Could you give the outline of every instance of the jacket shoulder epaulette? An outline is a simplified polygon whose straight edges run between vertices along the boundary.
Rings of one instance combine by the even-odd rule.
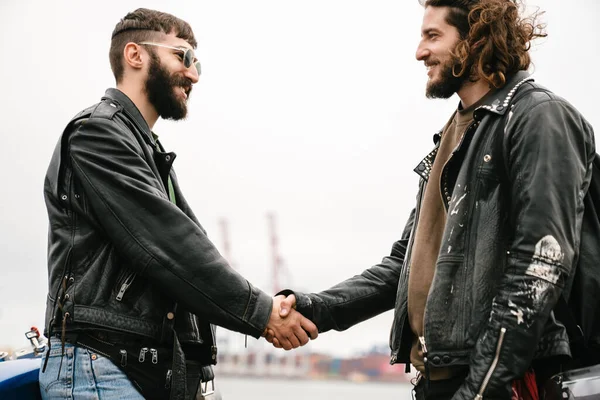
[[[112,120],[115,114],[120,111],[120,106],[110,101],[104,100],[92,107],[90,114],[90,118],[99,118]]]

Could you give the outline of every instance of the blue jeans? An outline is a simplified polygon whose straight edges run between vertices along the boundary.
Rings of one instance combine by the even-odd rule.
[[[63,357],[60,339],[51,338],[51,351],[43,356],[42,367],[46,357],[49,357],[46,370],[43,374],[40,368],[39,382],[42,399],[104,399],[108,400],[117,399],[130,399],[135,400],[144,398],[122,371],[107,358],[85,348],[66,343]]]

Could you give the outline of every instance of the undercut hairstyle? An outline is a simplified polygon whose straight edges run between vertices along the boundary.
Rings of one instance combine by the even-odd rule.
[[[121,82],[124,73],[123,56],[123,52],[126,45],[131,42],[138,43],[145,41],[153,41],[160,40],[163,34],[169,34],[173,33],[179,38],[186,40],[194,49],[198,46],[190,25],[186,22],[170,14],[153,10],[142,8],[129,13],[117,23],[112,33],[109,57],[111,68],[117,83]]]
[[[507,77],[521,70],[529,69],[531,62],[529,51],[531,46],[531,41],[540,37],[546,37],[545,25],[538,23],[538,18],[542,13],[538,11],[526,17],[520,16],[520,8],[525,8],[519,0],[420,0],[422,5],[436,7],[448,7],[449,11],[446,18],[448,24],[457,28],[460,36],[460,40],[453,52],[459,63],[452,68],[454,76],[459,77],[467,74],[472,82],[481,79],[489,83],[490,87],[499,88],[505,85]]]

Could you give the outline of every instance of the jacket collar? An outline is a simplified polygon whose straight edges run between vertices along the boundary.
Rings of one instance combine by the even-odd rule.
[[[533,81],[533,79],[527,71],[520,71],[510,77],[505,85],[491,94],[474,112],[474,119],[480,122],[485,113],[493,113],[499,115],[504,115],[509,107],[511,101],[519,87],[526,82]],[[440,144],[440,135],[444,129],[442,129],[433,136],[435,147],[417,166],[414,171],[424,179],[428,180],[433,164],[436,155]]]
[[[115,88],[110,88],[106,90],[105,94],[102,98],[102,101],[109,101],[122,109],[144,135],[150,144],[154,144],[154,142],[150,128],[137,107],[128,96],[121,91]]]
[[[502,88],[498,89],[487,98],[485,102],[476,109],[474,113],[474,118],[479,121],[480,121],[486,112],[493,113],[499,115],[504,115],[507,111],[513,97],[520,86],[525,83],[534,80],[527,71],[520,71],[510,77],[507,82]]]

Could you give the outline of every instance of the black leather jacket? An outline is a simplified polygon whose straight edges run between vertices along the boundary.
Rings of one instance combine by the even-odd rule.
[[[475,122],[470,126],[441,173],[441,192],[448,217],[424,318],[425,329],[424,340],[428,361],[434,367],[469,365],[469,374],[454,399],[495,398],[510,398],[510,381],[523,375],[534,359],[570,355],[568,340],[564,327],[555,320],[552,311],[578,253],[584,195],[589,185],[595,148],[593,130],[577,110],[564,100],[539,88],[525,72],[520,72],[474,113]],[[390,255],[363,273],[318,294],[297,293],[297,309],[315,322],[321,332],[331,329],[342,330],[387,310],[396,308],[390,338],[391,363],[408,363],[413,334],[407,319],[407,296],[413,234],[418,223],[419,208],[438,145],[414,170],[421,176],[416,205],[399,241],[394,244]]]
[[[66,331],[102,328],[141,335],[160,341],[167,341],[174,325],[179,339],[185,348],[198,350],[203,354],[210,354],[211,362],[216,362],[216,345],[213,324],[256,337],[260,336],[268,321],[272,308],[272,298],[252,285],[228,265],[212,243],[192,212],[179,188],[172,166],[176,154],[162,151],[141,114],[129,98],[117,89],[108,89],[101,102],[81,112],[68,125],[56,147],[45,179],[44,192],[49,218],[49,243],[48,254],[49,288],[46,315],[46,334],[60,331],[63,324]],[[172,180],[177,205],[169,201],[167,177]]]

